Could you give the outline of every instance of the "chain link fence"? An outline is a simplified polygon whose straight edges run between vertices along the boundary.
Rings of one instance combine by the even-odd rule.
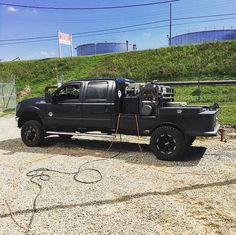
[[[16,90],[15,81],[7,83],[1,83],[0,81],[0,111],[3,111],[11,109],[15,109],[16,105]]]

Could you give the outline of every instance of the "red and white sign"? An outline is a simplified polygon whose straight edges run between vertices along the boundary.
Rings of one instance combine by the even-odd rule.
[[[72,45],[72,36],[69,34],[67,34],[62,32],[58,32],[58,39],[60,44]]]

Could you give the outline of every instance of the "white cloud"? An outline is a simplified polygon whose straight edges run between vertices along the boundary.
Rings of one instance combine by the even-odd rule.
[[[39,54],[43,56],[49,56],[50,53],[46,51],[41,51]]]
[[[7,9],[8,12],[17,12],[18,11],[15,7],[11,6],[10,5]]]
[[[35,10],[33,10],[30,12],[36,15],[38,14],[38,11],[34,9]]]
[[[143,36],[148,37],[152,36],[151,35],[151,33],[145,32],[143,35]]]
[[[27,58],[32,59],[42,58],[46,58],[55,57],[56,55],[56,53],[55,52],[41,51],[39,52],[34,52],[31,54],[27,56]]]
[[[55,53],[54,52],[42,51],[39,53],[39,55],[47,57],[55,55]]]

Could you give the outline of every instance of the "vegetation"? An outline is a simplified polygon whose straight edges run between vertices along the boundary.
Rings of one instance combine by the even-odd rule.
[[[2,117],[6,115],[11,114],[15,112],[15,109],[7,109],[9,110],[1,111],[0,112],[0,117]]]
[[[199,87],[176,87],[175,90],[175,100],[178,101],[184,101],[188,103],[201,104],[212,104],[216,102],[220,105],[219,120],[221,124],[231,124],[236,125],[236,85],[232,86],[202,86],[198,88]]]
[[[197,45],[179,46],[150,50],[122,53],[80,57],[66,58],[59,59],[59,58],[25,61],[5,62],[0,64],[0,80],[5,81],[16,80],[17,92],[18,100],[29,97],[42,96],[45,86],[50,85],[55,85],[57,81],[62,79],[65,81],[89,77],[124,77],[132,79],[138,82],[157,80],[162,81],[201,80],[210,80],[235,79],[236,75],[236,41],[228,41],[226,42],[216,42]],[[236,124],[235,96],[236,90],[236,86],[204,86],[199,89],[195,87],[176,88],[176,99],[180,101],[185,101],[193,103],[221,102],[223,109],[221,118],[224,123]],[[233,117],[223,117],[226,113]]]

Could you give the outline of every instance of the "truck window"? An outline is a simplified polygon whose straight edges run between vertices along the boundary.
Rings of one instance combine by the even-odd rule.
[[[58,100],[62,102],[67,101],[72,101],[79,100],[80,94],[81,84],[76,84],[72,85],[68,85],[59,90],[56,94],[55,94]]]
[[[86,98],[86,100],[107,100],[108,96],[108,82],[89,82],[87,89]]]

